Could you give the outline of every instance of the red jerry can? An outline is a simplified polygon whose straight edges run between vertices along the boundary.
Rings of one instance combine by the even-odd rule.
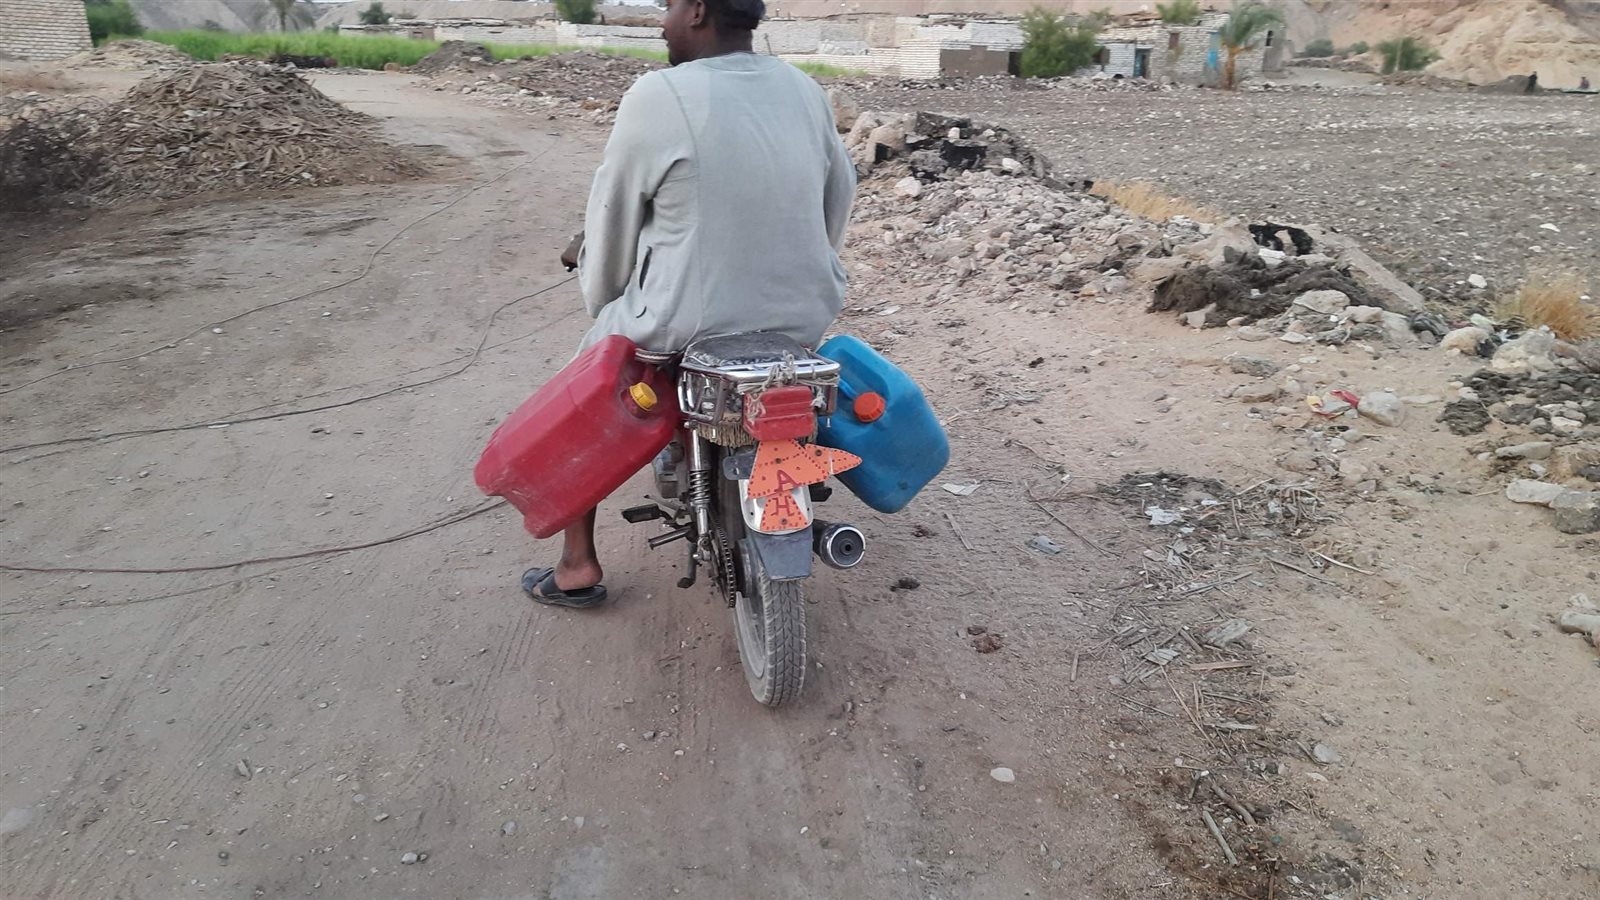
[[[520,406],[494,433],[475,467],[475,481],[484,494],[503,497],[523,514],[526,529],[537,538],[548,538],[564,529],[622,485],[668,444],[681,421],[671,375],[635,359],[636,345],[624,336],[609,336],[585,351]]]

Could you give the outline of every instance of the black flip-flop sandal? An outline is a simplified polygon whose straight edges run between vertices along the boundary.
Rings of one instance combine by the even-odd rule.
[[[548,606],[582,609],[596,607],[607,599],[607,589],[602,585],[571,591],[562,591],[556,585],[554,568],[531,568],[522,575],[521,584],[523,590],[533,601]]]

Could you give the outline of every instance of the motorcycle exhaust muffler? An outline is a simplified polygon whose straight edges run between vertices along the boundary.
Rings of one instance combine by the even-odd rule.
[[[813,550],[817,557],[830,567],[842,570],[853,568],[861,562],[865,554],[865,536],[859,529],[852,525],[829,523],[818,520],[813,526]]]

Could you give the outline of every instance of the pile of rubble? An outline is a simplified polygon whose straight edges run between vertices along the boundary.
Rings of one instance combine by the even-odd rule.
[[[95,107],[41,109],[28,114],[0,137],[0,190],[36,204],[87,202],[102,204],[137,198],[174,198],[202,192],[383,181],[422,173],[422,165],[410,154],[376,137],[371,118],[338,104],[289,71],[258,63],[202,64],[150,76],[116,103]]]
[[[1210,225],[1178,217],[1161,223],[1143,220],[1084,190],[1090,182],[1053,176],[1045,159],[1005,128],[932,113],[856,112],[845,97],[834,95],[836,119],[850,123],[846,143],[861,175],[870,178],[859,202],[858,220],[882,219],[885,244],[917,246],[926,260],[952,268],[957,284],[988,280],[996,298],[1064,307],[1073,298],[1107,298],[1142,286],[1154,290],[1151,311],[1176,313],[1194,327],[1233,326],[1244,339],[1331,344],[1366,341],[1413,345],[1441,337],[1448,329],[1424,313],[1420,297],[1343,237],[1275,223]]]
[[[7,93],[0,96],[0,129],[8,126],[13,119],[20,118],[23,114],[36,107],[51,102],[52,98],[46,94],[36,91],[27,90]]]
[[[664,66],[651,60],[590,51],[575,52],[483,65],[478,63],[475,56],[467,56],[467,65],[453,65],[436,71],[434,89],[479,97],[499,105],[526,109],[556,115],[580,114],[596,122],[605,122],[613,117],[623,95],[641,75]]]
[[[1020,92],[1038,92],[1054,90],[1086,92],[1167,92],[1197,90],[1198,86],[1165,81],[1097,74],[1092,76],[1064,76],[1056,78],[1020,78],[1008,75],[998,76],[947,77],[935,79],[879,79],[845,78],[821,79],[833,89],[850,91],[857,94],[894,92],[915,93],[950,90],[956,90],[1012,94]]]
[[[77,54],[66,59],[65,64],[76,67],[130,69],[187,66],[194,63],[194,59],[175,47],[160,42],[138,39],[124,39],[108,42],[92,50]]]
[[[410,67],[411,71],[419,74],[430,75],[453,71],[474,71],[494,64],[495,59],[492,53],[485,45],[462,41],[446,41],[439,48]]]
[[[1459,80],[1444,78],[1422,71],[1406,71],[1387,74],[1381,77],[1380,83],[1387,86],[1419,87],[1442,91],[1466,91],[1474,89],[1471,84]]]
[[[1368,54],[1349,57],[1322,57],[1318,58],[1302,57],[1286,61],[1286,65],[1296,68],[1319,69],[1371,74],[1376,74],[1372,59]]]
[[[534,95],[556,97],[577,101],[605,101],[614,106],[639,77],[665,65],[649,60],[590,51],[575,52],[508,62],[499,67],[495,73],[501,82]]]
[[[1107,301],[1128,293],[1132,285],[1123,268],[1131,262],[1151,255],[1162,256],[1202,236],[1196,223],[1177,221],[1161,224],[1134,219],[1098,196],[1055,189],[1033,178],[1017,177],[1001,165],[950,171],[927,181],[914,175],[907,159],[874,163],[873,173],[861,186],[854,217],[857,222],[879,224],[870,237],[858,230],[854,236],[859,255],[880,258],[877,269],[898,271],[903,279],[934,288],[937,303],[956,295],[981,297],[992,303],[1009,303],[1052,312],[1079,300]]]
[[[835,119],[846,134],[845,142],[860,176],[867,176],[879,164],[903,159],[913,176],[927,182],[961,172],[990,170],[1011,175],[1027,175],[1048,183],[1052,179],[1047,159],[1032,151],[1021,138],[1002,127],[974,123],[971,119],[928,112],[903,113],[869,112],[857,114],[842,95],[834,94]]]

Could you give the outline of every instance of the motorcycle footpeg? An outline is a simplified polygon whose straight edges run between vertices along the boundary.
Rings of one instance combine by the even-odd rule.
[[[668,518],[668,514],[655,505],[643,505],[623,510],[622,515],[625,520],[632,524],[638,524],[654,520]]]

